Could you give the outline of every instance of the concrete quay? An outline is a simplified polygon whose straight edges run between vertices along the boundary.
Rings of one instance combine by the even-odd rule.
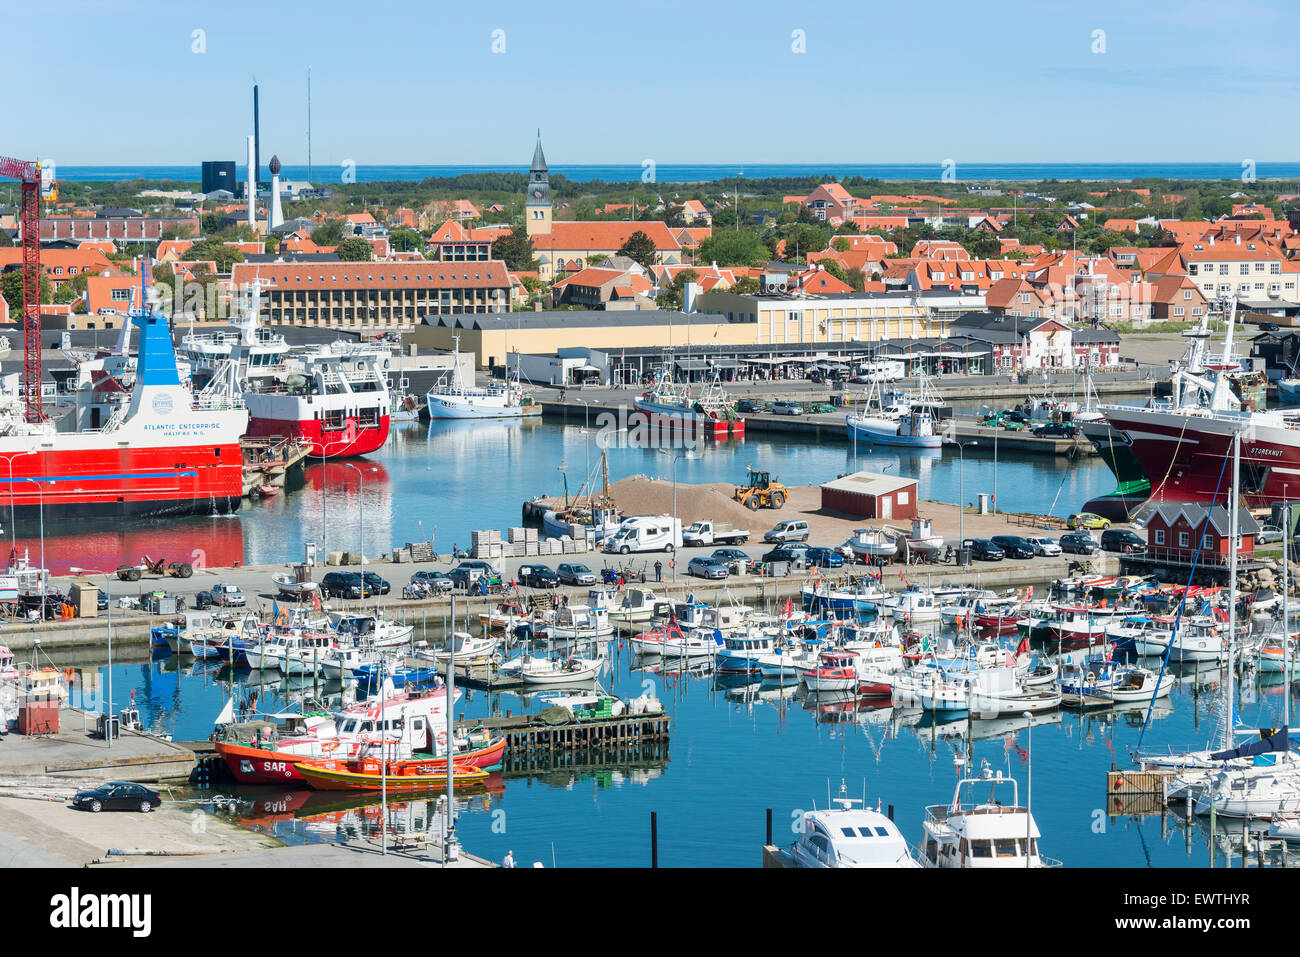
[[[715,547],[682,548],[675,556],[659,553],[624,556],[595,551],[570,555],[499,559],[497,563],[508,583],[523,564],[582,562],[599,575],[603,567],[628,569],[642,575],[659,593],[681,598],[692,593],[702,600],[726,600],[726,596],[778,605],[787,598],[798,598],[799,589],[813,574],[833,578],[874,572],[861,564],[822,571],[797,570],[782,579],[747,573],[717,582],[686,576],[685,567],[692,557],[711,554]],[[191,608],[194,595],[220,582],[238,585],[246,596],[249,609],[269,615],[277,598],[271,576],[292,567],[288,564],[269,565],[199,569],[191,579],[145,578],[138,582],[111,581],[114,645],[147,643],[151,629],[169,618],[115,607],[121,597],[137,598],[158,588],[184,597]],[[916,584],[964,583],[1000,588],[1038,584],[1067,575],[1072,555],[1028,561],[977,562],[965,567],[937,562],[885,567],[883,581],[887,588],[902,588],[899,572]],[[402,588],[417,570],[447,570],[454,565],[444,554],[439,561],[394,563],[390,558],[367,558],[366,568],[389,581],[393,589],[387,596],[367,598],[364,602],[333,600],[326,604],[337,609],[380,608],[391,618],[440,630],[446,623],[452,600],[449,595],[413,600],[401,598]],[[68,650],[84,661],[104,659],[108,619],[101,617],[39,623],[16,622],[5,630],[4,641],[22,661],[37,639],[43,664],[56,649],[62,651],[54,662],[61,667],[70,664]],[[781,519],[803,518],[809,521],[811,545],[839,545],[857,528],[881,523],[820,512],[816,487],[795,487],[785,509],[753,512],[752,540],[740,548],[755,561],[774,546],[761,541],[763,532]],[[936,502],[921,502],[921,514],[932,519],[936,533],[955,543],[960,527],[965,537],[990,537],[997,534],[1059,536],[1064,530],[1060,521],[1038,516],[976,513],[974,509]],[[457,621],[468,620],[476,631],[478,614],[496,604],[500,596],[457,593]],[[1118,556],[1102,552],[1088,560],[1094,572],[1112,574],[1118,571]],[[575,604],[585,601],[587,586],[555,589]],[[657,559],[663,564],[663,581],[655,583],[653,567]],[[73,578],[52,579],[55,588],[67,589]],[[315,579],[335,567],[317,566]],[[676,582],[671,562],[677,560]]]

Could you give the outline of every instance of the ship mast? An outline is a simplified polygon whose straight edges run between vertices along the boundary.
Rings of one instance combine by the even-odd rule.
[[[1240,455],[1240,432],[1234,430],[1232,452],[1233,457],[1232,466],[1231,499],[1229,505],[1230,538],[1229,625],[1226,683],[1227,687],[1227,709],[1224,750],[1234,748],[1233,669],[1233,653],[1236,635],[1236,619],[1237,555],[1240,544],[1238,524],[1239,477]]]

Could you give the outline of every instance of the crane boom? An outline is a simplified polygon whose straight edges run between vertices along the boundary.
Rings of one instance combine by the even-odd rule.
[[[41,180],[40,163],[0,156],[0,176],[19,180],[21,184],[21,209],[20,218],[23,290],[22,317],[24,352],[23,393],[27,422],[37,422],[44,418],[41,408],[40,301],[40,240],[39,211]]]

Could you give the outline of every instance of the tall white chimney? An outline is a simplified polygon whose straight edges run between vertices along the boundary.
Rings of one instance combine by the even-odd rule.
[[[256,222],[255,215],[256,195],[255,172],[255,138],[251,134],[247,139],[247,161],[248,177],[246,190],[247,206],[247,225],[251,228],[255,228]]]
[[[271,198],[268,229],[273,229],[283,224],[283,217],[278,176],[281,166],[277,156],[273,155],[269,164],[269,169],[272,174],[271,189]]]

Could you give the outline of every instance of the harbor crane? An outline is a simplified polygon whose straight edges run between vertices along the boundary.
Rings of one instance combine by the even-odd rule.
[[[38,422],[44,418],[41,406],[40,300],[40,248],[39,205],[42,198],[49,200],[57,199],[57,187],[48,172],[43,172],[39,162],[0,157],[0,176],[19,180],[21,184],[20,230],[22,254],[22,319],[24,362],[22,389],[27,422]]]

